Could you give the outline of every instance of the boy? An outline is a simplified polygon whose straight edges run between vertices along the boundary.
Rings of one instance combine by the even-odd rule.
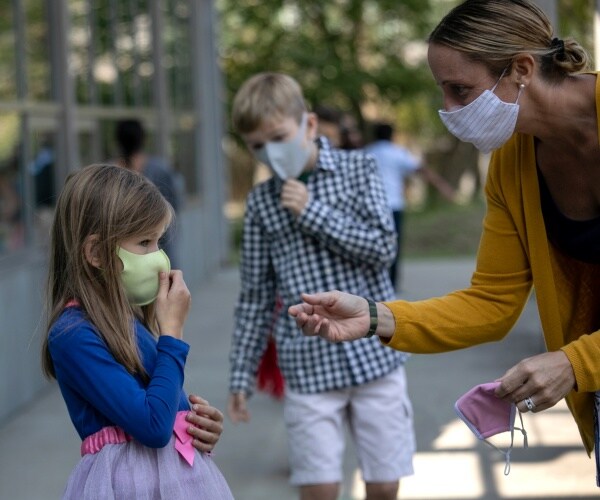
[[[245,401],[251,394],[258,363],[266,345],[277,294],[283,304],[273,328],[281,368],[286,382],[284,415],[288,438],[292,484],[299,486],[301,499],[336,499],[342,477],[344,424],[351,426],[368,498],[396,499],[399,477],[411,474],[414,443],[410,401],[407,394],[404,367],[407,354],[395,354],[374,338],[365,338],[357,343],[335,344],[302,335],[287,312],[289,306],[299,301],[300,293],[336,288],[376,300],[390,300],[395,298],[387,270],[395,254],[395,232],[375,162],[360,151],[333,150],[324,136],[317,138],[317,116],[307,111],[301,89],[295,80],[284,74],[260,73],[243,83],[234,100],[232,115],[233,126],[254,156],[273,170],[273,177],[254,188],[248,196],[244,224],[241,266],[241,289],[235,313],[236,322],[230,356],[231,370],[228,412],[233,422],[250,420]]]

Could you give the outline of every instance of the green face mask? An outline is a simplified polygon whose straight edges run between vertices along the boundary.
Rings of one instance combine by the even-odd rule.
[[[116,252],[123,264],[123,269],[121,277],[129,302],[133,305],[143,306],[151,303],[157,298],[159,287],[159,272],[162,271],[169,273],[170,269],[170,262],[168,257],[164,251],[160,250],[147,254],[140,255],[132,253],[119,247]]]

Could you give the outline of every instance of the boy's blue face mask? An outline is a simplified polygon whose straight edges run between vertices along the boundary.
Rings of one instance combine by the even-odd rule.
[[[458,415],[478,438],[494,448],[505,456],[506,464],[504,472],[506,476],[510,471],[510,456],[512,449],[515,429],[520,430],[524,437],[524,448],[528,445],[526,432],[523,427],[522,417],[519,411],[519,416],[521,420],[521,428],[515,427],[514,422],[517,410],[516,405],[499,398],[495,395],[495,391],[501,382],[491,382],[476,386],[459,398],[455,404],[455,410]],[[502,432],[511,432],[511,441],[509,449],[505,451],[500,450],[486,439]]]

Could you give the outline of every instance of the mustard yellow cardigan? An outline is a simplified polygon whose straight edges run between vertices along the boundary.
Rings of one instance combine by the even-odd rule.
[[[454,350],[501,339],[508,334],[522,312],[531,291],[534,287],[545,340],[548,351],[562,350],[569,357],[576,379],[576,388],[566,398],[568,406],[578,426],[586,451],[590,454],[594,447],[593,391],[600,390],[600,276],[600,265],[586,264],[564,256],[550,245],[547,239],[541,208],[533,137],[516,133],[503,147],[493,153],[486,183],[487,210],[474,273],[469,288],[455,292],[443,297],[414,302],[398,301],[385,303],[393,313],[396,323],[395,332],[388,345],[399,350],[417,353],[434,353]],[[600,78],[596,78],[596,96],[598,119],[600,124]]]

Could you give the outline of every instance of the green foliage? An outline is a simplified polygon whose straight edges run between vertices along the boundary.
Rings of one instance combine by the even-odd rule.
[[[431,95],[434,85],[425,62],[425,39],[432,26],[430,0],[294,0],[221,0],[217,2],[221,18],[221,59],[227,82],[228,102],[244,80],[256,72],[269,70],[286,72],[298,80],[305,92],[308,101],[313,104],[323,102],[352,112],[362,121],[363,104],[371,100],[391,106],[396,102],[417,99],[421,96]]]
[[[310,104],[320,103],[338,107],[356,116],[365,136],[369,138],[363,113],[369,117],[394,121],[397,130],[425,159],[427,165],[455,187],[466,170],[477,174],[477,153],[471,145],[461,143],[447,133],[436,113],[442,106],[441,93],[430,74],[425,57],[427,35],[439,21],[459,0],[216,0],[221,20],[219,45],[221,62],[227,84],[226,100],[229,106],[233,96],[244,80],[259,71],[281,71],[289,74],[299,81]],[[562,0],[557,2],[559,23],[558,34],[563,37],[572,36],[591,52],[594,3],[587,0]]]
[[[595,4],[597,3],[587,0],[562,0],[557,3],[559,25],[555,29],[561,38],[572,37],[576,39],[592,56],[593,52],[593,33],[592,24],[594,16]]]
[[[403,233],[403,255],[408,258],[419,258],[442,257],[475,255],[477,250],[482,230],[482,223],[485,212],[485,204],[481,199],[477,198],[467,205],[453,205],[446,203],[435,204],[422,211],[408,212],[405,216],[405,225]]]
[[[435,113],[440,105],[439,93],[428,70],[424,56],[425,39],[433,27],[460,0],[216,0],[220,16],[220,57],[226,78],[228,103],[243,81],[255,73],[268,70],[286,72],[296,78],[303,87],[310,104],[325,103],[352,112],[363,123],[362,114],[366,104],[373,104],[388,118],[396,121],[398,130],[419,139],[422,148],[444,131]],[[559,23],[556,31],[563,37],[572,36],[592,53],[593,45],[593,19],[595,3],[588,0],[561,0],[557,3]]]

